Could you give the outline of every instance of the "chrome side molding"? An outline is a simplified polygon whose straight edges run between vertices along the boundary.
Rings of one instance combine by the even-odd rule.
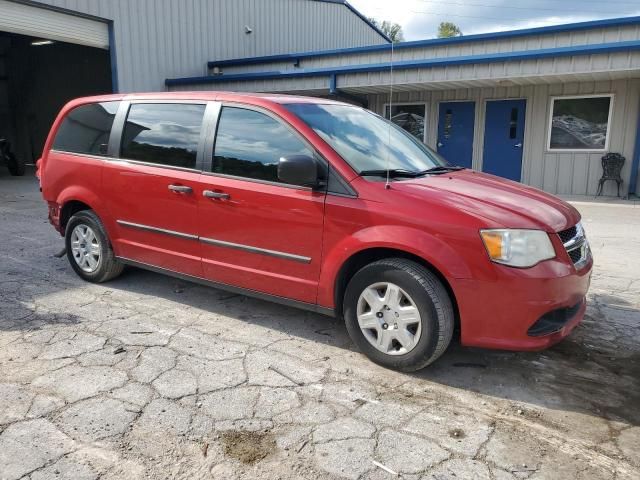
[[[188,234],[180,232],[159,228],[146,225],[142,224],[135,223],[122,220],[117,220],[118,224],[126,227],[140,230],[154,232],[185,239],[192,240],[197,240],[200,238],[196,235]]]
[[[185,233],[155,227],[147,225],[130,222],[122,220],[117,220],[117,224],[130,228],[153,232],[172,236],[189,240],[199,241],[205,244],[239,250],[298,262],[310,264],[313,258],[304,256],[247,245],[234,243]]]
[[[301,256],[284,252],[277,251],[256,247],[224,241],[204,237],[200,237],[200,241],[206,244],[223,247],[245,251],[253,253],[276,257],[303,263],[310,263],[312,259],[309,257]]]

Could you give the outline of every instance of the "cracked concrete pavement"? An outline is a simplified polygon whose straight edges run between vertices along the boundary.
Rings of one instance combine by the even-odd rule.
[[[132,269],[113,282],[96,286],[79,280],[64,259],[53,258],[63,243],[46,221],[46,211],[33,178],[12,178],[2,171],[0,179],[0,479],[127,479],[150,478],[394,479],[389,469],[408,479],[640,479],[640,206],[579,203],[597,261],[585,321],[566,341],[542,353],[512,353],[463,348],[456,344],[433,366],[416,374],[401,374],[378,367],[354,350],[340,321]]]

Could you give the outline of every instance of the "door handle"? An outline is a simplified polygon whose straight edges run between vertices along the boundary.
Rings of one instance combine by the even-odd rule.
[[[203,196],[207,198],[216,199],[222,199],[226,200],[230,198],[230,195],[227,193],[211,191],[212,190],[204,190],[203,192]]]
[[[516,148],[522,148],[523,144],[522,143],[519,143],[514,145]]]
[[[437,147],[442,147],[443,145],[443,143],[439,142],[437,143]]]
[[[176,193],[187,194],[189,194],[193,192],[192,188],[188,186],[171,184],[168,187],[169,190]]]

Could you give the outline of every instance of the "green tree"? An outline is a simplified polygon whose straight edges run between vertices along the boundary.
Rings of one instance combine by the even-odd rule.
[[[451,22],[440,22],[438,29],[438,38],[448,38],[453,37],[462,36],[463,34],[459,27],[455,24]]]
[[[381,22],[373,18],[369,18],[370,22],[384,33],[391,39],[393,43],[398,43],[404,41],[404,37],[401,25],[387,21],[386,20]]]

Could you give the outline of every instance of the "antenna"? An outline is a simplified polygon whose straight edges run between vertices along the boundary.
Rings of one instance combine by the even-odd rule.
[[[394,52],[394,43],[392,40],[391,45],[391,50],[390,73],[390,85],[389,108],[389,114],[388,137],[388,142],[386,160],[386,178],[385,189],[390,189],[390,160],[391,142],[392,124],[391,126],[392,119],[393,97],[393,74]]]

